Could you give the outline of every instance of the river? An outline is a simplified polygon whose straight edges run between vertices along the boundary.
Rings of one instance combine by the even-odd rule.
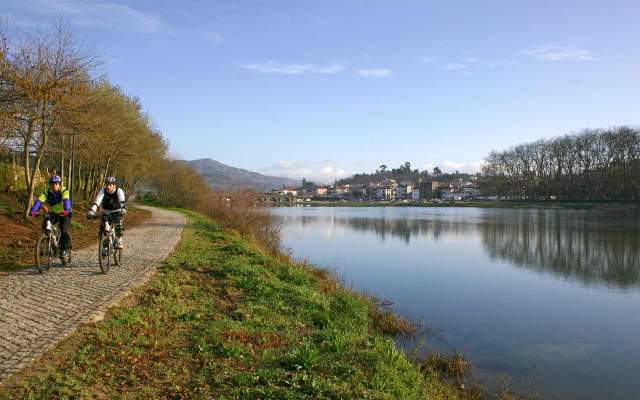
[[[537,392],[547,399],[640,399],[640,215],[637,211],[402,207],[294,207],[271,209],[281,222],[283,244],[295,257],[332,270],[346,285],[393,302],[393,310],[440,332],[439,340],[429,339],[426,346],[439,350],[459,350],[474,364],[478,378],[491,387],[501,373],[509,377],[510,387],[523,392]]]

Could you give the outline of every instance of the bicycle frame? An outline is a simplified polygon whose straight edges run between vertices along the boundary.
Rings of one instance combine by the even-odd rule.
[[[115,248],[116,237],[115,226],[110,221],[110,216],[105,214],[101,216],[102,221],[101,225],[99,247],[98,245],[100,267],[102,272],[107,274],[111,266],[111,262],[113,259],[113,265],[118,266],[121,260],[122,251]]]
[[[45,221],[41,236],[40,237],[36,244],[35,254],[36,258],[36,269],[41,273],[49,270],[53,259],[58,254],[61,232],[54,224],[55,219],[58,215],[50,213],[44,214]],[[70,262],[70,253],[66,259],[61,259],[63,266]],[[46,240],[46,249],[41,247]]]

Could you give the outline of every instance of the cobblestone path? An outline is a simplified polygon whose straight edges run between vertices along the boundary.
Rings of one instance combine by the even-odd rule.
[[[147,282],[159,264],[171,251],[179,240],[186,219],[179,213],[150,207],[141,207],[152,212],[151,218],[135,228],[125,231],[122,265],[112,267],[107,276],[100,272],[97,256],[97,244],[73,252],[71,265],[64,268],[53,266],[50,271],[40,275],[34,269],[0,277],[0,384],[10,376],[41,356],[76,329],[80,324],[100,319],[107,309],[116,304],[134,288]],[[72,231],[72,235],[79,234]]]

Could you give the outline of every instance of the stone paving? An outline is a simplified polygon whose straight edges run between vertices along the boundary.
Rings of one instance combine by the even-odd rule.
[[[150,219],[137,227],[125,231],[123,256],[121,265],[113,266],[107,275],[101,273],[98,262],[97,244],[73,252],[71,265],[63,268],[55,266],[41,276],[33,269],[5,276],[0,276],[0,385],[14,373],[29,365],[74,331],[80,324],[101,319],[107,309],[119,303],[134,288],[147,282],[163,259],[167,257],[179,240],[186,219],[180,213],[149,207],[139,206],[152,212]],[[79,234],[72,231],[72,236]]]

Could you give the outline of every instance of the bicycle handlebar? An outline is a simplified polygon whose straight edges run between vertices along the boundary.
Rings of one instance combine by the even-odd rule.
[[[36,213],[31,213],[29,214],[30,216],[35,218],[36,217],[43,216],[43,217],[56,215],[57,216],[65,216],[65,212],[47,212],[43,213],[39,212],[34,212]]]

